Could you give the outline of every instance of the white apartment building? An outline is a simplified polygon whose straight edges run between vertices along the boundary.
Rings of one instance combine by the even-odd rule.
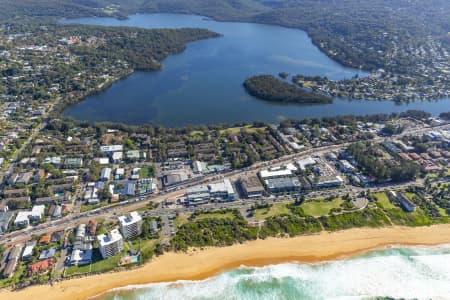
[[[142,218],[139,214],[139,213],[135,211],[133,212],[132,212],[128,215],[120,216],[119,218],[120,230],[125,240],[126,239],[130,239],[136,237],[140,235],[142,231]]]
[[[124,249],[123,243],[123,239],[118,229],[114,229],[108,234],[102,234],[97,236],[97,238],[99,245],[99,249],[102,256],[105,259],[115,255],[119,253]]]

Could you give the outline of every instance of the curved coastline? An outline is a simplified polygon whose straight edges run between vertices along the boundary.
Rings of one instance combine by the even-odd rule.
[[[264,240],[258,240],[228,247],[214,248],[192,250],[187,253],[167,253],[154,259],[143,267],[127,271],[102,274],[67,280],[50,285],[33,286],[17,291],[3,290],[0,294],[0,299],[37,299],[43,295],[49,300],[64,299],[86,299],[100,296],[115,288],[152,283],[182,280],[201,280],[244,265],[254,267],[259,267],[274,264],[293,262],[312,263],[344,259],[371,251],[391,246],[433,246],[450,243],[450,224],[425,227],[394,227],[353,229],[330,233],[324,232],[320,234],[290,238],[272,238]]]

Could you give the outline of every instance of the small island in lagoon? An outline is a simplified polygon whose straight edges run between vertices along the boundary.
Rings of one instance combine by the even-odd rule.
[[[247,92],[251,95],[260,99],[268,101],[287,103],[309,103],[307,104],[316,103],[332,103],[332,98],[318,93],[307,91],[292,84],[280,80],[271,75],[258,75],[246,79],[243,84]]]

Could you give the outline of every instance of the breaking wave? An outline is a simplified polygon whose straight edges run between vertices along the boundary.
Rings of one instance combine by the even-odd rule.
[[[223,299],[237,299],[241,300],[260,299],[376,299],[384,298],[421,299],[450,299],[450,249],[449,245],[437,248],[390,248],[350,259],[313,264],[292,263],[273,265],[257,268],[244,266],[201,281],[182,281],[133,286],[112,290],[103,296],[101,300],[186,299],[204,300]]]

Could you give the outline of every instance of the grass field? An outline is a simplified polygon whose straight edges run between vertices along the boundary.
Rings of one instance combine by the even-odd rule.
[[[266,208],[256,209],[254,213],[254,218],[258,220],[264,220],[267,218],[283,214],[291,214],[290,210],[286,207],[286,203],[274,203],[270,208]]]
[[[381,204],[384,209],[392,209],[399,208],[390,202],[390,201],[388,197],[385,192],[380,192],[373,195],[376,197],[378,203]]]
[[[161,240],[159,239],[154,239],[146,238],[144,239],[136,239],[132,241],[132,245],[133,249],[137,250],[142,249],[140,250],[145,250],[150,248],[154,248],[154,246]]]
[[[203,131],[196,130],[194,130],[190,132],[189,135],[189,136],[194,137],[201,137],[205,134],[204,133]]]
[[[67,268],[65,272],[65,276],[70,276],[76,274],[82,274],[89,273],[90,271],[90,265],[85,265],[83,266],[78,267],[76,266],[71,266]]]
[[[248,132],[253,132],[264,129],[265,128],[256,128],[251,126],[253,125],[247,125],[243,127],[233,127],[221,130],[219,132],[220,135],[227,134],[236,134],[240,132],[241,130],[242,129]]]
[[[344,201],[340,197],[332,200],[333,201],[315,200],[309,201],[302,204],[301,207],[304,211],[305,214],[308,215],[316,217],[328,215],[331,209],[335,208],[339,208],[340,206]]]
[[[201,214],[197,216],[196,216],[195,220],[209,219],[213,218],[220,219],[228,218],[233,219],[235,218],[234,214],[230,212],[225,212],[227,213],[215,213]]]
[[[174,220],[174,227],[177,228],[182,225],[188,222],[188,217],[189,219],[190,214],[184,213],[180,213]]]

